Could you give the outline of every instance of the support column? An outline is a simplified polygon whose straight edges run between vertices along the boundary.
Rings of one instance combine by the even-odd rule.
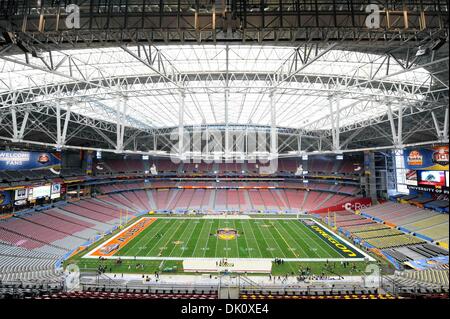
[[[19,129],[19,123],[17,119],[17,111],[14,107],[12,108],[11,109],[11,113],[13,128],[13,141],[21,141],[23,138],[29,115],[29,110],[25,111],[23,120],[22,121]]]
[[[11,109],[11,113],[13,129],[13,141],[17,141],[18,139],[18,130],[17,117],[16,110],[13,106]]]
[[[225,141],[224,146],[225,150],[224,151],[225,157],[227,160],[230,150],[229,129],[229,108],[228,104],[229,100],[229,73],[228,75],[229,69],[229,47],[230,46],[226,45],[226,64],[225,85],[225,91],[224,96],[225,110]]]
[[[125,126],[123,120],[127,110],[127,98],[125,97],[119,97],[117,103],[117,110],[116,108],[117,116],[116,145],[116,152],[120,153],[121,152],[123,151],[123,147],[124,137]]]
[[[56,111],[57,130],[57,139],[56,144],[57,142],[57,148],[60,148],[61,146],[61,137],[62,133],[61,128],[61,107],[59,102],[57,102]]]
[[[18,139],[21,140],[22,140],[24,136],[25,130],[29,116],[29,112],[30,113],[27,109],[27,112],[26,110],[24,116],[19,133]]]
[[[185,92],[180,90],[179,116],[178,120],[178,129],[179,143],[179,147],[178,151],[179,153],[180,159],[182,158],[184,149],[184,116],[185,110],[184,112],[185,106]]]
[[[228,104],[229,98],[229,91],[227,87],[225,90],[225,97],[224,95],[225,101],[224,99],[225,105],[225,134],[224,139],[225,137],[224,149],[225,147],[224,151],[226,158],[230,151],[230,143],[229,124],[229,108]]]
[[[449,110],[450,109],[446,108],[445,113],[444,123],[444,127],[441,129],[438,121],[434,112],[434,111],[431,112],[434,124],[436,130],[436,134],[440,142],[441,141],[448,141],[448,126]]]
[[[270,93],[270,107],[271,111],[270,142],[270,152],[272,157],[277,157],[278,155],[278,137],[276,123],[276,106],[274,100],[274,91],[273,89]]]
[[[329,97],[330,118],[332,130],[332,143],[333,151],[339,151],[340,149],[340,99],[338,95],[334,95]]]
[[[373,151],[365,151],[364,154],[364,178],[363,176],[366,193],[366,197],[367,196],[371,198],[373,203],[377,203],[377,193],[376,182],[375,159],[375,155]]]
[[[403,144],[403,107],[401,104],[398,111],[398,120],[397,137],[397,141],[399,146]]]
[[[403,108],[401,107],[399,108],[398,113],[398,125],[396,129],[396,127],[394,117],[394,113],[392,110],[391,103],[387,101],[388,117],[390,123],[393,142],[394,146],[401,146],[403,142],[402,133]]]
[[[66,141],[67,131],[70,119],[71,113],[71,104],[68,104],[65,116],[63,129],[62,132],[60,145],[64,145]]]

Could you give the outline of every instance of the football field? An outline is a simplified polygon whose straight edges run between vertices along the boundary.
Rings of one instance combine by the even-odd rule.
[[[158,218],[144,217],[85,255],[85,258],[97,258],[101,256],[114,259],[120,258],[142,260],[182,260],[186,258],[234,258],[271,259],[280,258],[289,261],[363,260],[367,255],[343,239],[311,219],[277,219],[273,218],[237,219],[185,218]]]

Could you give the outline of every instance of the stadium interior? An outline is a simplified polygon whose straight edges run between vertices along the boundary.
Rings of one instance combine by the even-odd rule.
[[[283,0],[129,1],[28,1],[0,0],[0,299],[374,299],[449,298],[449,108],[448,1]]]

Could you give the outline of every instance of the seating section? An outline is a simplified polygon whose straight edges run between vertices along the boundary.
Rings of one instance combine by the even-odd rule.
[[[85,173],[82,169],[78,168],[65,168],[61,169],[59,174],[55,174],[55,173],[48,169],[29,170],[11,171],[0,171],[0,187],[21,186],[30,185],[37,181],[50,181],[63,178],[68,180],[78,178],[76,179],[84,178]]]
[[[359,238],[367,240],[373,238],[378,238],[382,237],[395,236],[402,235],[403,233],[395,229],[384,229],[380,230],[375,230],[364,232],[359,232],[357,235]]]
[[[102,194],[106,194],[118,192],[126,190],[136,190],[146,188],[175,188],[181,186],[191,186],[217,188],[222,188],[227,187],[231,189],[236,189],[242,187],[256,187],[260,188],[265,187],[275,187],[281,189],[300,189],[298,188],[308,189],[314,191],[327,191],[330,193],[335,193],[339,196],[333,198],[333,200],[329,200],[329,203],[336,204],[332,201],[339,202],[349,196],[353,196],[359,192],[359,188],[355,186],[341,186],[324,182],[319,183],[317,182],[311,183],[306,186],[299,184],[296,182],[267,182],[263,181],[253,182],[201,182],[199,181],[185,182],[161,181],[157,181],[147,182],[148,183],[140,182],[117,181],[114,183],[100,184],[98,187]]]
[[[434,241],[439,242],[448,243],[449,233],[449,215],[444,213],[437,213],[429,210],[406,204],[402,204],[394,202],[388,202],[363,209],[362,214],[388,223],[392,225],[398,226],[411,232],[419,234],[427,237]]]
[[[104,174],[143,173],[148,170],[154,165],[159,174],[166,175],[170,174],[185,175],[206,175],[213,176],[218,175],[243,176],[247,175],[252,176],[256,176],[261,175],[261,168],[268,165],[268,163],[259,162],[253,163],[208,163],[202,162],[198,163],[184,162],[177,164],[168,159],[153,159],[146,161],[134,158],[129,158],[125,159],[108,159],[99,161],[96,166],[96,174],[100,175]],[[336,161],[333,157],[316,157],[312,156],[306,161],[295,159],[279,159],[276,174],[282,176],[288,176],[296,173],[298,168],[301,167],[305,170],[314,175],[337,175],[342,176],[355,175],[359,175],[361,171],[356,168],[361,166],[361,161],[357,159],[348,159],[340,161]]]
[[[382,251],[386,255],[388,255],[401,264],[409,260],[431,258],[439,256],[447,256],[449,252],[433,244],[429,244],[420,238],[407,234],[392,226],[379,222],[377,222],[363,215],[356,214],[348,211],[341,211],[329,214],[325,213],[319,214],[325,223],[332,225],[336,223],[339,230],[343,233],[367,247],[374,247]]]
[[[130,207],[136,211],[147,211],[151,210],[160,211],[186,211],[190,210],[207,211],[264,211],[268,212],[283,211],[308,211],[344,203],[355,197],[323,192],[312,191],[308,192],[302,190],[264,189],[187,189],[170,188],[172,189],[153,189],[126,191],[119,193],[111,193],[101,197],[102,201],[111,203],[122,208]],[[104,212],[94,208],[85,201],[75,204],[94,212],[82,211],[76,207],[64,208],[78,214],[89,215],[102,221],[108,221],[109,217],[104,215],[111,215],[111,212]],[[98,213],[103,213],[100,217]]]
[[[13,183],[22,182],[22,184],[27,181],[42,180],[51,179],[60,177],[61,176],[52,172],[48,169],[42,170],[32,170],[10,171],[0,171],[0,183],[4,183],[13,182]]]
[[[426,242],[418,238],[408,235],[396,235],[398,236],[394,236],[375,238],[371,238],[366,240],[369,244],[379,249],[383,249],[395,247],[413,245],[422,243]]]
[[[346,227],[346,230],[350,231],[352,233],[357,234],[361,232],[364,232],[374,230],[374,231],[378,230],[389,229],[390,227],[386,225],[377,223],[370,223],[368,224],[358,225],[350,226]]]
[[[53,231],[49,228],[22,218],[14,218],[14,219],[0,224],[0,228],[15,234],[22,236],[22,238],[31,239],[34,241],[39,242],[41,247],[42,246],[50,244],[67,236],[68,235],[60,231]],[[65,249],[59,246],[58,248]]]
[[[29,250],[22,247],[18,247],[3,243],[0,242],[0,281],[6,281],[15,280],[19,278],[23,278],[27,279],[31,277],[38,277],[42,279],[46,278],[56,274],[54,269],[55,259],[56,257],[49,254],[33,250]]]
[[[144,293],[122,292],[112,292],[90,291],[74,291],[70,292],[60,292],[52,294],[44,294],[38,297],[35,297],[35,299],[120,299],[118,300],[127,299],[203,299],[201,300],[217,299],[218,298],[217,294],[211,293]]]
[[[412,245],[410,246],[396,247],[383,250],[384,254],[389,256],[398,262],[402,264],[407,261],[438,257],[443,256],[448,256],[448,251],[443,249],[438,246],[431,244],[424,243],[426,244]],[[435,268],[439,267],[436,264],[434,267]]]
[[[19,233],[11,231],[3,227],[6,223],[0,223],[0,241],[4,242],[9,243],[16,246],[31,249],[41,247],[46,243],[42,243],[29,237],[26,237]]]
[[[117,218],[118,215],[114,216],[109,213],[105,214],[97,211],[93,208],[88,207],[84,204],[79,205],[71,203],[67,205],[61,208],[61,209],[79,217],[83,217],[99,222],[108,223],[112,221],[113,219]]]
[[[405,271],[398,274],[400,276],[406,279],[410,279],[412,281],[416,283],[427,283],[440,286],[449,287],[449,274],[448,270],[432,269],[425,269],[427,270],[415,271]]]
[[[55,263],[61,257],[99,234],[112,229],[119,220],[122,202],[116,202],[111,198],[104,199],[86,199],[38,212],[21,214],[11,219],[0,221],[0,280],[6,281],[11,280],[59,280],[59,274],[55,272]],[[145,200],[146,193],[139,193],[135,196],[139,200]],[[130,219],[136,211],[129,211]]]

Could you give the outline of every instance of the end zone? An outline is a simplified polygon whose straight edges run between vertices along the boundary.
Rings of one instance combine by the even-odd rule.
[[[158,218],[151,218],[145,217],[138,220],[134,223],[123,230],[84,256],[85,257],[109,257],[115,254],[119,249],[123,247],[129,242],[137,236],[144,230],[154,222]]]

